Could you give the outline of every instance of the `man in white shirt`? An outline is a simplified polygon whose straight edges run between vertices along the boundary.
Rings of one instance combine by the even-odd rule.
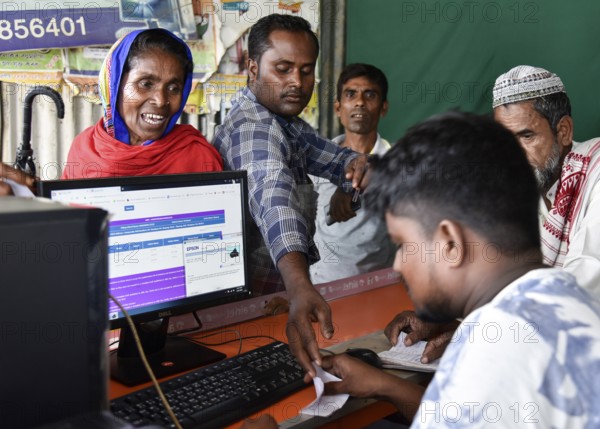
[[[514,133],[525,151],[534,170],[542,198],[540,205],[541,219],[540,224],[543,256],[546,264],[562,268],[576,277],[579,283],[600,299],[600,138],[595,138],[582,143],[573,142],[573,125],[570,102],[561,79],[555,74],[542,68],[520,65],[497,77],[493,91],[494,118]]]
[[[514,134],[524,150],[533,169],[541,196],[539,207],[539,223],[543,261],[548,265],[562,268],[576,277],[578,283],[600,300],[600,137],[581,143],[573,142],[573,121],[571,117],[571,106],[562,81],[557,75],[542,68],[520,65],[497,77],[493,90],[493,100],[494,118]],[[386,334],[393,343],[401,330],[410,330],[409,339],[411,343],[427,338],[429,342],[423,354],[423,362],[436,359],[442,354],[451,337],[453,323],[442,326],[423,323],[409,311],[397,316],[386,328]]]
[[[315,241],[321,256],[319,261],[310,266],[311,278],[314,284],[327,282],[392,266],[395,249],[388,237],[384,222],[380,217],[367,215],[366,209],[351,210],[350,194],[339,192],[337,186],[328,181],[315,176],[310,176],[318,193]],[[346,132],[332,140],[340,146],[350,148],[356,152],[382,156],[391,147],[390,143],[381,137],[378,132],[378,125],[380,118],[384,117],[388,109],[387,93],[388,89],[388,82],[384,73],[373,65],[358,63],[346,65],[340,74],[337,85],[337,98],[334,105],[335,112]],[[346,209],[342,216],[347,221],[330,223],[336,209]],[[332,197],[346,201],[337,201],[338,205],[329,205]]]

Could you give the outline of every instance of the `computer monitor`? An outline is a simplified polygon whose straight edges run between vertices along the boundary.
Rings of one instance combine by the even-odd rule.
[[[134,321],[152,367],[159,378],[223,359],[224,355],[180,337],[167,335],[169,317],[250,297],[247,270],[246,243],[247,201],[247,177],[245,171],[51,181],[40,182],[39,189],[41,196],[66,203],[103,208],[111,214],[108,231],[108,254],[109,292],[121,302]],[[139,357],[133,338],[122,311],[110,299],[108,315],[112,329],[121,328],[118,352],[111,357],[111,376],[127,385],[136,385],[149,379]]]

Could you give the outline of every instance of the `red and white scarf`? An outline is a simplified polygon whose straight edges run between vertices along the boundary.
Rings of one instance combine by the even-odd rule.
[[[215,147],[208,143],[198,130],[190,125],[179,124],[174,126],[173,130],[161,138],[148,145],[139,145],[133,146],[117,140],[107,134],[102,119],[76,136],[71,146],[61,179],[72,179],[106,177],[151,175],[219,171],[223,169],[222,159]]]
[[[576,144],[572,150],[565,158],[563,164],[554,202],[545,220],[541,233],[542,251],[545,264],[562,267],[569,248],[571,234],[576,231],[580,215],[585,209],[588,197],[594,185],[600,178],[600,139],[595,139],[584,143]]]

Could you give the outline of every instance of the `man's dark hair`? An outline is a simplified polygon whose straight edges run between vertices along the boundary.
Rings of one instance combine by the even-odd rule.
[[[357,63],[346,65],[340,74],[337,84],[337,102],[341,101],[343,86],[345,84],[351,79],[359,77],[365,77],[372,82],[378,85],[381,91],[382,102],[387,101],[388,85],[388,81],[384,73],[378,68],[369,64]]]
[[[555,136],[558,130],[557,127],[560,120],[565,116],[571,116],[571,106],[570,101],[566,93],[562,92],[551,94],[533,99],[533,108],[548,121]]]
[[[539,194],[533,172],[524,152],[513,134],[491,118],[465,113],[451,112],[430,119],[413,127],[380,159],[374,161],[372,175],[365,195],[367,208],[379,214],[390,213],[397,216],[405,216],[419,221],[428,235],[432,234],[441,220],[446,219],[457,221],[479,233],[504,251],[519,251],[539,248],[538,213]]]
[[[186,75],[193,71],[193,63],[192,59],[188,57],[188,51],[182,41],[175,39],[171,33],[163,29],[150,29],[142,32],[136,37],[131,46],[123,69],[123,73],[130,71],[136,58],[146,53],[151,50],[156,49],[172,54],[179,58],[184,67],[184,71]]]
[[[314,43],[317,55],[319,51],[319,42],[317,37],[312,30],[309,22],[303,18],[297,16],[281,14],[270,14],[260,19],[251,27],[248,39],[248,56],[258,64],[262,56],[271,46],[269,38],[270,34],[274,31],[279,30],[298,33],[303,32],[307,33]]]

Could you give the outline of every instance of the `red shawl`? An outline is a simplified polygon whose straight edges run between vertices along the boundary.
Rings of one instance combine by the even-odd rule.
[[[88,128],[78,135],[73,142],[61,178],[66,179],[89,178],[119,176],[134,176],[199,172],[222,171],[223,167],[222,158],[216,149],[206,141],[199,131],[190,125],[177,125],[164,137],[146,146],[132,146],[121,142],[109,136],[103,126],[102,119],[96,125]]]

